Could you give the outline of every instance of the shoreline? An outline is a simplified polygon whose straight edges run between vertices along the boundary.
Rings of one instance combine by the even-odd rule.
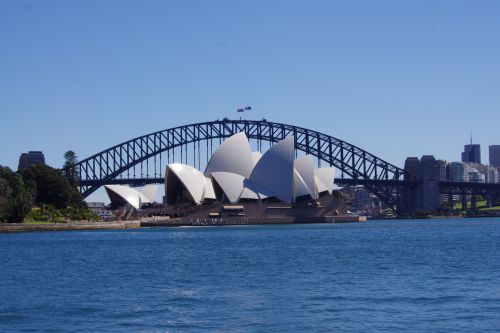
[[[43,223],[39,224],[19,223],[0,223],[0,233],[30,232],[33,231],[59,231],[82,230],[103,230],[136,229],[141,227],[140,221],[128,221],[104,222],[72,221],[74,222],[62,223]]]
[[[22,223],[0,223],[0,233],[9,233],[46,231],[97,230],[116,230],[167,227],[200,226],[220,226],[237,225],[290,224],[329,223],[358,223],[382,219],[374,219],[363,216],[338,216],[334,218],[305,220],[293,220],[288,218],[244,219],[240,218],[218,219],[201,219],[183,220],[179,218],[172,219],[152,218],[138,220],[124,221],[104,222],[96,221],[92,222],[86,221],[75,221],[64,223],[42,223],[38,224]],[[430,220],[484,218],[498,218],[498,216],[434,216],[430,218],[399,218],[399,220]]]
[[[365,222],[367,217],[361,216],[338,216],[334,217],[328,217],[301,219],[288,217],[256,218],[227,217],[221,218],[188,219],[176,218],[170,219],[158,217],[154,218],[145,218],[138,220],[125,221],[105,222],[74,221],[65,223],[42,223],[38,224],[22,223],[0,223],[0,233],[46,231],[92,230],[111,230],[165,227],[198,226],[248,225],[277,224],[296,224],[319,223],[346,223]]]

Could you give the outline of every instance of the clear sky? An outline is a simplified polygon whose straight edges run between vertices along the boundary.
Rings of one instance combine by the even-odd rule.
[[[428,154],[451,161],[458,160],[472,130],[475,143],[481,143],[483,161],[488,161],[487,145],[500,143],[500,1],[421,1],[290,1],[259,0],[243,1],[107,1],[1,0],[0,5],[0,164],[16,169],[20,153],[30,150],[43,150],[48,164],[60,168],[65,150],[74,150],[81,159],[136,136],[179,125],[236,116],[236,107],[248,105],[253,107],[246,118],[289,123],[324,132],[359,146],[401,167],[406,157]]]

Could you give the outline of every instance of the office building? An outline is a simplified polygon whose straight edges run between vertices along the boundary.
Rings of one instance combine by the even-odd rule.
[[[421,159],[421,168],[422,192],[422,208],[426,210],[433,210],[439,208],[440,203],[439,188],[439,183],[442,173],[441,166],[441,162],[436,160],[434,156],[430,155],[424,155]]]
[[[33,165],[41,164],[45,164],[45,160],[44,155],[42,151],[30,151],[27,153],[22,153],[19,159],[18,170],[19,171],[27,168]]]
[[[486,169],[485,176],[485,182],[488,183],[498,183],[499,181],[499,174],[498,169],[492,166],[488,166]]]
[[[490,146],[489,147],[489,163],[490,165],[495,167],[500,168],[500,145],[492,145]]]
[[[462,152],[462,162],[467,163],[481,163],[481,158],[480,145],[478,144],[472,144],[472,143],[468,145],[464,145],[464,152]]]
[[[448,165],[449,169],[449,180],[455,182],[468,182],[469,180],[468,168],[469,168],[467,164],[459,162],[452,162]]]
[[[414,184],[406,196],[406,200],[407,210],[411,212],[422,210],[434,210],[440,207],[439,181],[446,177],[446,173],[445,162],[436,160],[434,156],[428,155],[424,155],[421,159],[414,157],[408,157],[405,162],[405,180],[413,182]]]

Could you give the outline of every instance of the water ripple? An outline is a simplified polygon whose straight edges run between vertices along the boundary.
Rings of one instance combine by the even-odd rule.
[[[0,271],[0,332],[229,332],[274,332],[291,331],[320,332],[497,332],[500,322],[500,265],[497,254],[500,249],[500,219],[464,220],[451,221],[397,221],[342,225],[300,225],[157,229],[115,231],[1,234],[2,264]]]

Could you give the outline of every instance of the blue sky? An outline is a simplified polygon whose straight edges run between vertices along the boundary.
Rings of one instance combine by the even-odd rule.
[[[136,136],[179,125],[236,116],[237,106],[252,105],[247,118],[289,123],[321,131],[359,146],[401,167],[406,157],[430,154],[450,161],[458,160],[472,130],[475,143],[481,143],[483,161],[487,161],[487,145],[500,143],[500,1],[171,1],[21,1],[1,0],[0,8],[0,164],[16,169],[20,153],[30,150],[43,150],[48,164],[57,167],[62,165],[64,152],[72,148],[81,159]]]

